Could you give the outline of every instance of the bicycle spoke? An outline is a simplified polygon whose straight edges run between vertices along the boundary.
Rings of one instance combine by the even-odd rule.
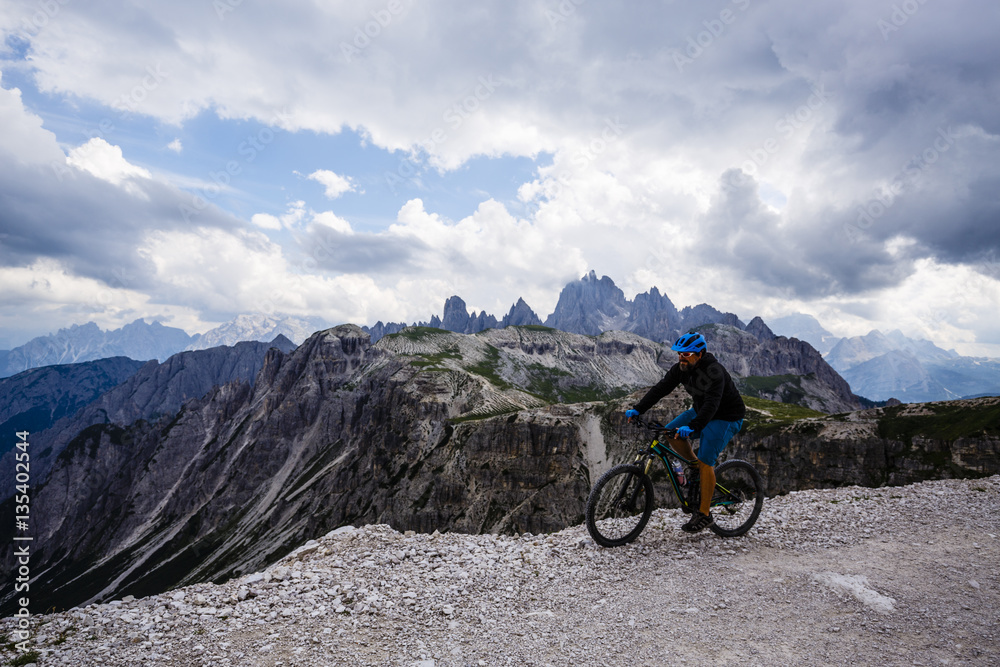
[[[735,536],[745,533],[755,522],[763,504],[763,487],[758,473],[745,461],[733,460],[720,465],[716,471],[717,485],[711,503],[716,526],[713,530],[724,536]]]
[[[634,540],[644,527],[651,513],[653,504],[652,491],[652,484],[639,468],[625,465],[617,467],[609,471],[596,483],[588,501],[587,514],[587,525],[594,539],[603,546],[617,546]]]

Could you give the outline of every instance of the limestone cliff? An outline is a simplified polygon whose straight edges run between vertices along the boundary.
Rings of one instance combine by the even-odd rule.
[[[77,410],[68,413],[44,430],[31,432],[32,454],[31,461],[32,479],[35,484],[42,482],[68,443],[86,428],[99,424],[109,423],[124,427],[140,419],[151,420],[175,414],[185,402],[203,396],[215,387],[236,380],[252,382],[261,368],[267,350],[273,346],[286,350],[294,349],[294,344],[280,334],[272,343],[249,342],[175,354],[162,363],[154,360],[147,362],[123,381]],[[0,498],[8,498],[13,492],[13,475],[0,478]],[[7,452],[0,462],[13,470],[12,454]],[[73,383],[75,374],[65,380]],[[36,373],[46,372],[40,368]]]

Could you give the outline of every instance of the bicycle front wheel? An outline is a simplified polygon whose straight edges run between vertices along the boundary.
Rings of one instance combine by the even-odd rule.
[[[745,534],[755,523],[761,512],[765,493],[762,478],[756,469],[747,461],[732,459],[720,464],[715,470],[716,486],[711,503],[711,510],[715,519],[711,529],[717,534],[724,537],[733,537]]]
[[[602,475],[592,489],[586,507],[586,525],[595,542],[604,547],[620,546],[634,541],[645,527],[652,513],[654,501],[652,480],[637,465],[623,464],[612,468]]]

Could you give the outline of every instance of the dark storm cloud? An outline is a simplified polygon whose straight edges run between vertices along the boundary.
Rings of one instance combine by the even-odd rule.
[[[818,191],[777,213],[762,204],[756,186],[767,181],[767,165],[762,161],[741,163],[752,179],[732,170],[723,176],[720,192],[702,221],[704,260],[723,257],[746,278],[804,298],[860,292],[894,286],[912,274],[915,259],[928,258],[944,264],[971,264],[988,274],[991,263],[982,258],[1000,255],[1000,117],[1000,48],[994,34],[1000,22],[1000,5],[982,1],[939,3],[916,1],[884,5],[822,2],[811,4],[808,15],[782,13],[783,2],[760,3],[755,20],[792,80],[766,91],[769,109],[800,104],[802,84],[821,87],[828,99],[817,112],[827,114],[829,129],[812,128],[801,168],[840,197],[831,198]],[[760,75],[767,69],[762,60],[753,69]],[[748,105],[746,112],[760,114],[764,111]],[[732,44],[720,41],[721,50]]]
[[[320,224],[313,224],[307,233],[299,238],[300,249],[321,268],[340,273],[405,273],[418,269],[417,256],[428,249],[426,245],[411,238],[401,238],[383,234],[358,233],[346,234]]]
[[[42,258],[57,259],[72,274],[95,279],[113,287],[148,289],[154,285],[153,268],[137,251],[147,231],[185,228],[194,223],[210,227],[233,228],[241,223],[211,206],[198,207],[191,196],[172,187],[147,179],[136,179],[131,182],[131,191],[64,164],[28,165],[14,161],[9,153],[0,152],[0,230],[5,236],[0,244],[0,266],[27,266]]]
[[[844,230],[846,220],[844,211],[814,211],[808,220],[788,219],[768,208],[760,199],[756,180],[737,170],[729,170],[722,176],[719,193],[697,227],[699,232],[698,252],[707,266],[728,266],[749,280],[764,284],[782,294],[804,298],[812,298],[844,293],[853,293],[895,285],[912,273],[912,257],[891,254],[881,245],[850,237]]]

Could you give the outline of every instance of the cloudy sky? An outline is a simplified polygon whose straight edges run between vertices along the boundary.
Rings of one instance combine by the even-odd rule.
[[[605,3],[588,0],[433,2],[421,0],[313,1],[200,0],[152,1],[5,0],[0,12],[0,349],[83,321],[114,329],[143,316],[196,332],[256,311],[320,317],[328,323],[426,320],[453,294],[500,317],[522,296],[543,319],[552,311],[562,286],[592,270],[611,277],[630,298],[656,285],[680,307],[706,302],[745,318],[810,312],[838,336],[897,329],[967,354],[1000,356],[1000,4],[990,0],[726,0]]]

